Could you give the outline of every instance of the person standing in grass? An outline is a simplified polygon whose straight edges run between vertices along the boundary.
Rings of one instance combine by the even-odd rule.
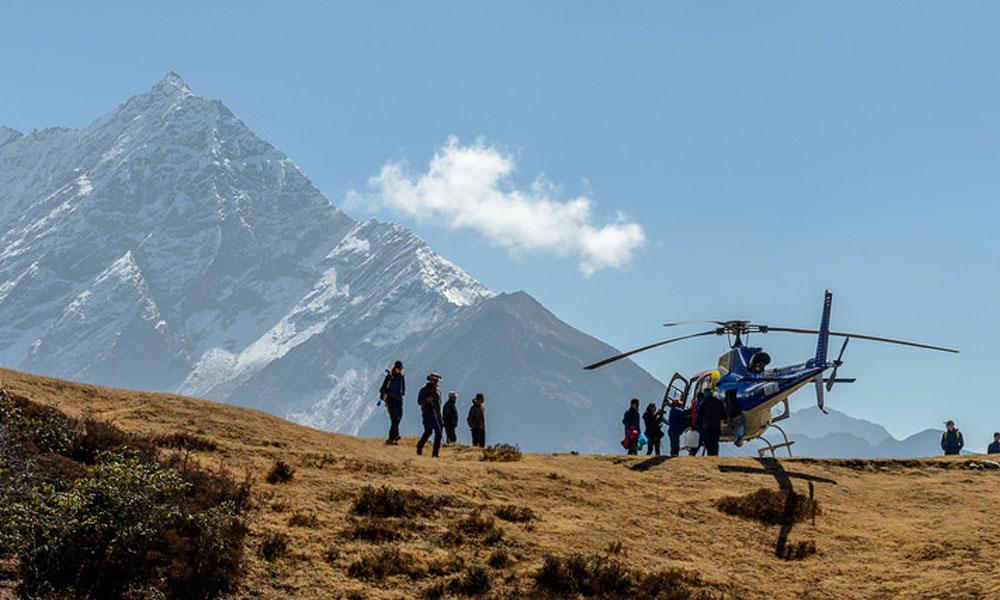
[[[642,417],[645,427],[645,433],[648,443],[647,455],[652,455],[655,449],[656,456],[660,456],[660,447],[662,438],[664,435],[660,425],[664,422],[663,410],[657,410],[655,403],[650,403]]]
[[[482,393],[477,393],[470,408],[467,418],[467,423],[471,430],[472,442],[472,446],[485,447],[485,418],[483,406],[484,401],[484,397]]]
[[[633,398],[630,403],[630,407],[624,414],[622,422],[625,428],[625,439],[623,443],[629,455],[633,455],[637,454],[637,447],[641,418],[638,408],[639,402],[638,398]]]
[[[448,399],[445,403],[442,411],[443,423],[446,435],[446,444],[456,443],[457,439],[456,430],[458,423],[459,416],[456,404],[457,398],[457,393],[453,391],[448,393]]]
[[[386,375],[380,389],[380,398],[385,403],[390,420],[390,427],[386,445],[396,445],[400,439],[399,426],[403,411],[403,397],[405,393],[405,378],[403,374],[403,363],[397,359],[391,369],[386,371]]]
[[[987,450],[988,454],[1000,454],[1000,432],[995,432],[993,435],[993,442],[989,445]]]
[[[442,432],[441,394],[437,384],[442,378],[438,373],[432,373],[427,376],[428,383],[418,392],[418,403],[421,407],[424,432],[417,445],[416,451],[418,455],[422,454],[422,450],[432,433],[434,434],[434,443],[432,455],[438,458]]]
[[[941,444],[942,449],[945,455],[955,455],[959,454],[964,444],[961,432],[955,426],[954,421],[950,420],[945,422],[946,430],[942,435]]]

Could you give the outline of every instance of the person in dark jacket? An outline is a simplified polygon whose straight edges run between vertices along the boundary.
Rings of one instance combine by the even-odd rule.
[[[422,454],[422,449],[432,433],[434,434],[434,443],[432,456],[438,457],[442,431],[441,396],[438,383],[442,378],[438,373],[432,373],[427,376],[428,383],[418,392],[418,403],[421,407],[424,432],[417,445],[417,455]]]
[[[993,437],[994,441],[989,445],[987,450],[988,454],[1000,454],[1000,432],[994,432]]]
[[[485,447],[485,418],[483,406],[484,401],[484,397],[482,393],[477,393],[474,398],[467,417],[467,423],[470,428],[473,446]]]
[[[456,429],[459,417],[456,405],[457,397],[457,393],[452,391],[448,395],[448,399],[445,403],[442,410],[443,422],[446,435],[446,443],[451,444],[457,441]]]
[[[656,456],[660,456],[660,451],[661,441],[664,435],[660,425],[664,422],[663,410],[657,410],[655,403],[650,403],[642,417],[644,423],[646,436],[648,445],[647,455],[652,455],[655,449]]]
[[[706,449],[706,454],[710,456],[718,456],[719,450],[719,440],[721,433],[721,423],[727,416],[723,403],[711,392],[705,391],[703,397],[696,410],[696,429],[700,431],[701,443]]]
[[[686,428],[691,426],[691,411],[684,409],[680,401],[675,401],[671,405],[667,420],[668,426],[668,435],[670,443],[670,456],[678,456],[680,448],[680,438]]]
[[[401,361],[396,360],[391,370],[387,370],[385,378],[380,389],[380,398],[386,405],[390,420],[390,427],[386,444],[393,445],[397,444],[400,438],[399,431],[399,424],[402,418],[403,410],[403,397],[405,393],[405,379],[403,373],[403,365]]]
[[[630,403],[630,407],[624,414],[622,422],[625,428],[625,434],[627,454],[632,455],[637,454],[637,442],[641,419],[639,411],[639,399],[633,398]]]
[[[955,455],[959,454],[964,444],[962,436],[960,432],[955,426],[952,420],[945,421],[946,429],[942,436],[941,443],[941,447],[945,455]]]

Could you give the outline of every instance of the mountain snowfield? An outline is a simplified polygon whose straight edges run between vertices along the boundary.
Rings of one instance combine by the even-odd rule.
[[[147,93],[135,96],[83,129],[53,128],[24,134],[0,127],[0,361],[4,366],[64,378],[118,387],[179,393],[256,408],[319,428],[358,435],[384,435],[388,421],[376,401],[383,370],[397,358],[405,362],[408,380],[403,429],[412,434],[420,428],[415,396],[429,370],[443,373],[442,388],[458,390],[463,412],[475,392],[485,393],[489,442],[513,442],[532,450],[612,451],[620,436],[619,420],[629,397],[658,402],[663,384],[627,360],[592,373],[579,367],[616,351],[559,320],[525,293],[495,294],[433,250],[407,228],[375,219],[358,223],[332,205],[289,158],[257,136],[219,101],[196,96],[177,74],[170,73]]]

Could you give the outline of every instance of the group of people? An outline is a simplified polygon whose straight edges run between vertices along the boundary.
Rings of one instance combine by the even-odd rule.
[[[637,454],[644,444],[647,449],[646,455],[654,454],[659,456],[661,452],[661,441],[664,435],[661,425],[666,424],[670,456],[678,456],[680,452],[682,436],[686,437],[685,446],[690,455],[695,455],[703,446],[708,456],[717,456],[719,452],[719,440],[721,436],[721,425],[727,414],[721,401],[710,392],[702,391],[697,395],[696,404],[697,408],[692,418],[692,408],[685,409],[680,401],[671,402],[669,413],[665,414],[665,409],[658,409],[654,403],[650,403],[640,418],[639,407],[640,401],[634,397],[631,401],[630,408],[625,412],[622,422],[625,428],[625,439],[621,442],[628,454]],[[640,424],[644,425],[645,433],[640,433]],[[687,431],[697,432],[693,435],[686,435]]]
[[[427,383],[418,391],[417,402],[421,409],[424,431],[416,446],[416,451],[419,456],[431,436],[434,435],[432,456],[438,457],[443,430],[446,435],[446,444],[456,443],[459,417],[457,405],[458,394],[453,391],[449,392],[447,401],[442,406],[439,382],[443,379],[440,374],[433,372],[427,375]],[[388,369],[380,389],[380,401],[385,403],[390,420],[390,427],[386,445],[396,445],[400,439],[399,426],[403,413],[403,400],[405,393],[405,379],[402,362],[397,359],[391,369]],[[483,406],[485,399],[482,393],[476,393],[466,419],[471,432],[473,446],[485,447],[485,416]]]
[[[941,438],[941,448],[945,455],[955,455],[959,454],[964,446],[964,441],[961,432],[956,428],[953,420],[949,420],[945,422],[946,429]],[[1000,432],[993,433],[993,442],[988,445],[987,454],[1000,454]]]

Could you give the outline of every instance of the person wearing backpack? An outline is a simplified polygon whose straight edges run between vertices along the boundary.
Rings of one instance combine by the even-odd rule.
[[[418,455],[422,454],[422,450],[432,433],[434,434],[433,457],[438,457],[441,441],[442,427],[441,404],[441,395],[437,384],[442,378],[438,373],[432,373],[427,376],[428,383],[418,392],[418,403],[421,407],[424,430],[422,437],[418,440],[416,451]]]
[[[403,374],[403,363],[397,359],[391,369],[386,371],[386,375],[380,389],[380,399],[386,405],[390,420],[390,427],[388,437],[386,441],[386,445],[396,445],[401,437],[399,433],[399,424],[402,418],[403,410],[403,397],[405,393],[405,378]]]

